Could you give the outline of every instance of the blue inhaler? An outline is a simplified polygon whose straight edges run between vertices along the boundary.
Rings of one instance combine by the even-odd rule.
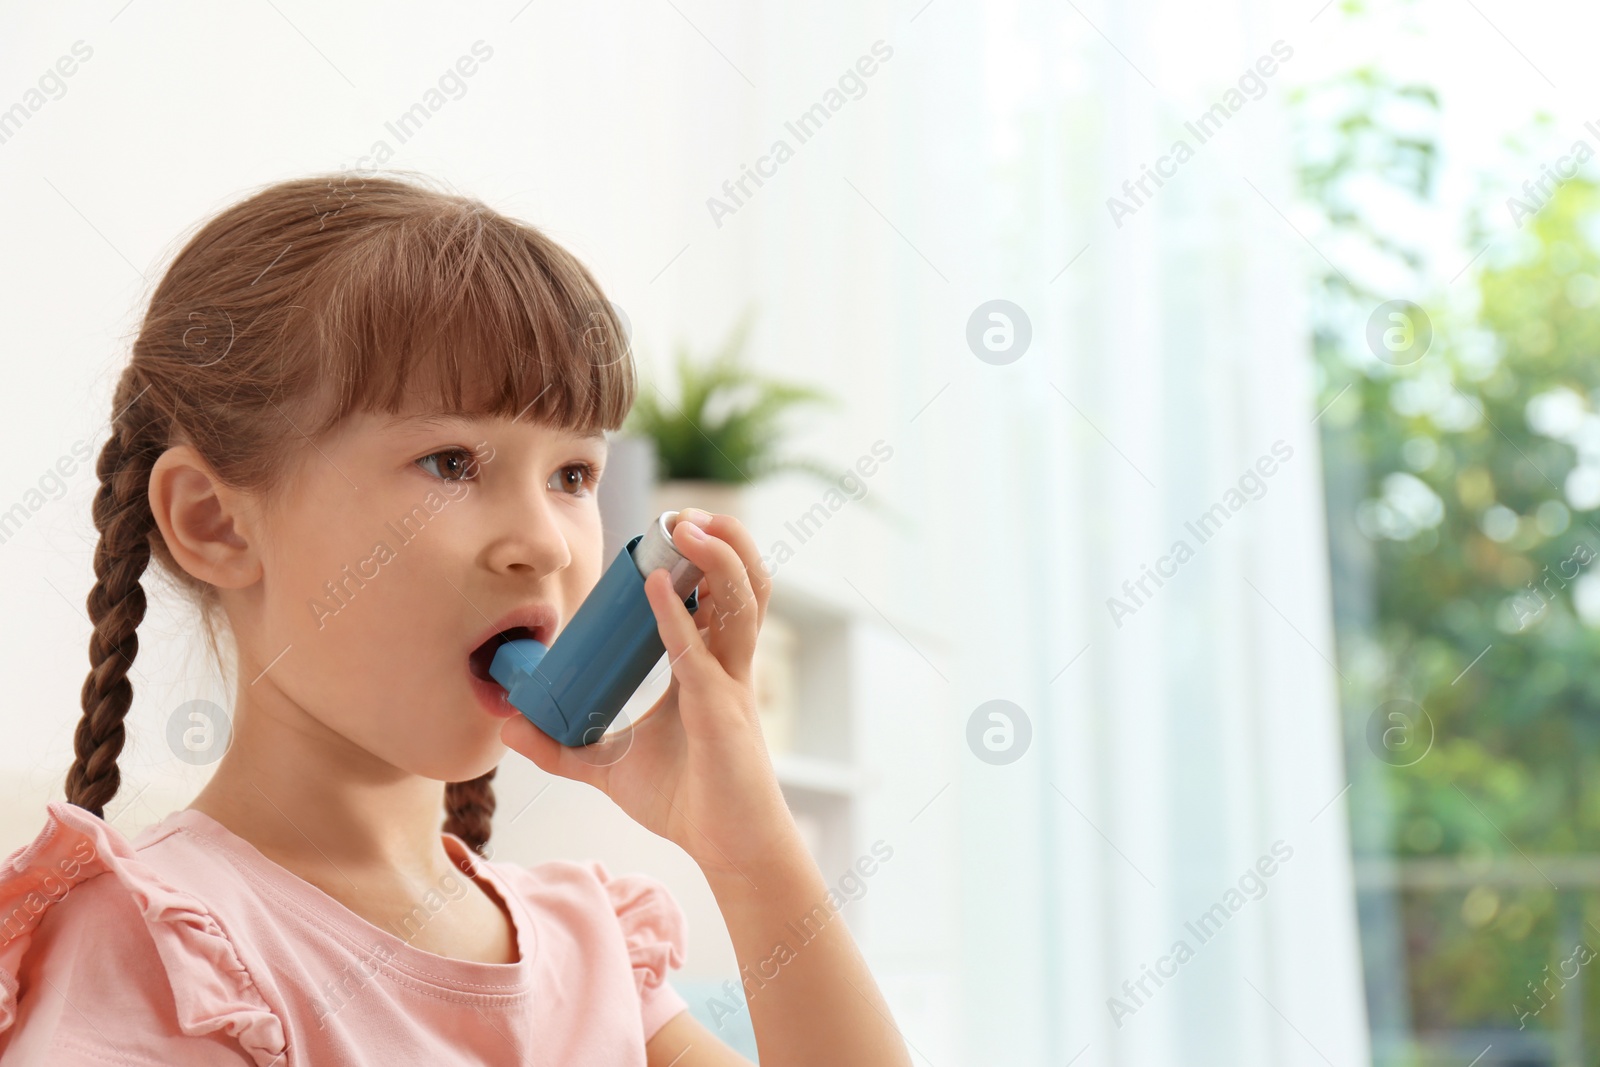
[[[490,677],[507,690],[509,702],[537,727],[564,746],[575,747],[596,743],[665,651],[644,587],[644,578],[659,567],[667,569],[673,588],[692,615],[697,607],[697,587],[703,573],[678,552],[670,539],[679,511],[662,513],[647,530],[627,543],[550,647],[529,638],[507,641],[496,651],[489,669]]]

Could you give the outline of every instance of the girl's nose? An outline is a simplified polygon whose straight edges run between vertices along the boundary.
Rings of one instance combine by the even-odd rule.
[[[535,492],[497,511],[495,532],[485,551],[485,563],[494,572],[508,575],[520,573],[541,577],[558,572],[570,564],[571,556],[566,530],[542,494]]]

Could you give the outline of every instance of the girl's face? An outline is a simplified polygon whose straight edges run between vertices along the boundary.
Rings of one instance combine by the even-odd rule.
[[[261,582],[232,594],[246,600],[228,611],[240,644],[241,703],[299,711],[367,753],[404,772],[447,781],[470,780],[496,765],[505,748],[498,738],[505,715],[514,713],[484,672],[496,632],[519,625],[548,645],[601,576],[602,531],[595,490],[608,448],[603,434],[584,435],[518,419],[418,414],[353,413],[326,440],[310,445],[291,479],[259,515]]]

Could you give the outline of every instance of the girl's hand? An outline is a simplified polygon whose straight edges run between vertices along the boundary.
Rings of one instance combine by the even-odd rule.
[[[739,879],[755,887],[765,873],[775,874],[804,849],[772,768],[756,714],[751,664],[772,586],[750,533],[733,517],[686,508],[673,528],[674,547],[703,572],[696,612],[692,616],[675,595],[663,569],[646,576],[645,587],[673,673],[666,692],[642,718],[592,745],[568,749],[516,714],[502,728],[502,741],[549,773],[594,785],[645,828],[682,846],[712,881]]]

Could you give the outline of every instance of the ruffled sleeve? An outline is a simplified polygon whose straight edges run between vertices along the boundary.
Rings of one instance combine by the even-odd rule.
[[[681,907],[664,884],[643,874],[609,875],[601,862],[591,861],[592,869],[604,887],[623,934],[640,998],[645,1041],[649,1040],[665,1022],[688,1007],[687,1002],[666,979],[668,970],[681,968],[686,957],[687,921]]]
[[[226,934],[201,901],[162,880],[119,832],[76,804],[48,803],[46,824],[34,841],[11,854],[0,867],[0,1051],[41,1047],[44,1039],[30,1036],[30,1027],[55,1027],[50,1040],[81,1048],[114,1040],[123,1047],[126,1020],[119,1017],[114,1030],[95,1025],[117,1003],[137,1004],[142,1014],[167,1013],[171,1018],[154,1018],[144,1040],[167,1043],[154,1051],[171,1054],[155,1060],[172,1064],[245,1062],[224,1052],[235,1043],[259,1067],[286,1065],[286,1031]],[[153,969],[163,974],[171,990],[151,994],[139,971],[154,947]],[[31,998],[57,993],[71,1009],[39,1010],[37,1021],[29,1019]]]

